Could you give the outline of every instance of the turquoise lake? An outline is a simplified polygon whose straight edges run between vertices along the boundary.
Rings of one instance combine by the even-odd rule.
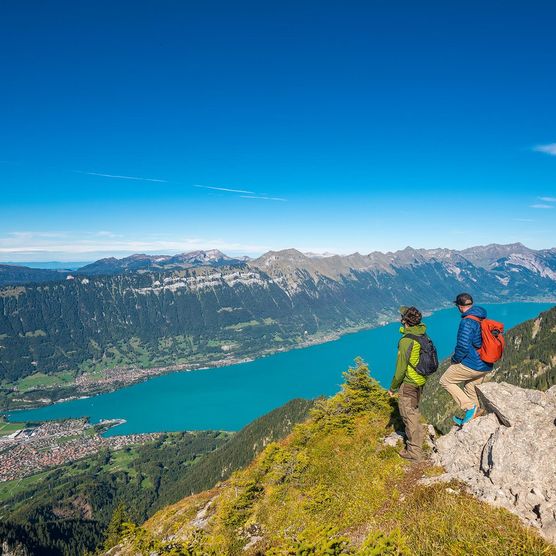
[[[342,381],[342,373],[352,364],[355,357],[360,356],[368,363],[372,374],[383,386],[388,387],[393,374],[399,331],[399,322],[347,335],[335,341],[272,355],[251,362],[204,370],[168,374],[109,393],[85,399],[74,400],[37,409],[13,412],[9,416],[11,420],[45,420],[88,416],[94,423],[101,419],[122,418],[128,422],[110,430],[107,435],[165,431],[198,430],[206,429],[237,430],[259,416],[297,397],[312,398],[337,392]],[[453,350],[460,315],[456,307],[438,311],[424,319],[441,359],[447,357]],[[506,330],[553,306],[551,303],[515,303],[511,304],[481,305],[488,310],[488,316],[505,324]]]

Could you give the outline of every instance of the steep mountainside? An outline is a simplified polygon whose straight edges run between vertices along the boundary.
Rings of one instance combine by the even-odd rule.
[[[416,250],[408,248],[396,253],[323,257],[308,257],[295,250],[268,253],[257,260],[233,266],[201,267],[164,272],[149,271],[101,276],[70,275],[67,280],[45,284],[6,287],[0,290],[0,378],[12,382],[27,375],[68,370],[72,372],[96,370],[112,366],[138,365],[143,367],[179,364],[203,364],[216,360],[235,360],[297,345],[309,340],[383,322],[394,315],[397,305],[416,303],[426,311],[446,305],[458,291],[470,290],[483,301],[506,301],[512,299],[553,299],[556,295],[556,263],[553,251],[534,251],[534,258],[519,259],[494,271],[476,266],[460,254],[446,250]]]
[[[360,362],[347,375],[341,393],[318,403],[307,421],[299,426],[282,442],[270,444],[252,464],[212,490],[188,498],[157,513],[142,528],[120,522],[112,525],[119,530],[119,544],[110,549],[109,555],[137,554],[234,555],[349,554],[362,556],[381,555],[430,555],[434,554],[498,556],[502,554],[523,555],[556,555],[556,548],[540,538],[533,529],[526,529],[516,516],[478,501],[467,494],[456,483],[424,485],[418,479],[438,472],[427,465],[411,466],[398,456],[399,447],[387,446],[383,441],[396,419],[395,404],[369,375],[366,366]]]
[[[526,388],[545,390],[556,384],[556,307],[542,313],[536,318],[517,325],[506,333],[506,349],[502,360],[496,364],[493,372],[489,374],[489,380],[497,382],[504,382]],[[423,414],[428,421],[444,432],[452,427],[451,416],[456,413],[458,409],[452,399],[439,384],[439,380],[445,369],[449,366],[450,362],[446,359],[440,366],[439,371],[429,378],[425,387],[421,407]]]

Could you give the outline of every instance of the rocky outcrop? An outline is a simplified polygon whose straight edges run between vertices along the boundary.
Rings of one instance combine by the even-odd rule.
[[[22,544],[18,542],[11,542],[5,539],[0,545],[0,556],[29,556],[29,552],[26,547]]]
[[[481,404],[488,412],[486,416],[477,418],[460,429],[455,428],[436,441],[435,460],[445,468],[446,472],[441,478],[445,480],[455,479],[463,481],[476,496],[483,500],[505,508],[520,516],[524,521],[538,528],[546,538],[556,543],[556,385],[546,392],[521,388],[505,383],[488,383],[478,387]]]

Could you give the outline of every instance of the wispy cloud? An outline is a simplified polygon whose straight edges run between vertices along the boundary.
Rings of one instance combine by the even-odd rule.
[[[207,189],[212,190],[228,192],[237,193],[250,194],[255,193],[251,191],[235,189],[222,187],[208,186],[196,184],[192,185],[197,188]]]
[[[550,209],[555,208],[556,198],[554,197],[544,196],[542,197],[538,197],[538,199],[543,202],[541,203],[537,203],[530,205],[530,208],[539,209]]]
[[[536,145],[533,149],[534,151],[556,156],[556,143],[550,143],[552,144]]]
[[[263,200],[278,201],[285,202],[288,200],[284,198],[274,197],[263,196],[251,195],[240,195],[240,197],[248,199],[259,199]]]
[[[212,190],[228,192],[233,193],[240,193],[239,197],[247,199],[256,199],[274,201],[279,201],[284,202],[288,199],[278,197],[274,197],[262,195],[258,195],[256,192],[245,190],[236,189],[223,187],[209,186],[195,184],[194,187]]]
[[[91,260],[109,256],[124,256],[135,253],[172,254],[197,250],[217,249],[228,253],[257,255],[269,250],[270,246],[251,243],[232,242],[221,238],[214,238],[151,236],[138,238],[121,236],[104,231],[75,233],[76,232],[12,232],[0,237],[0,260],[23,261],[70,260]]]
[[[95,172],[90,172],[76,171],[80,173],[93,176],[109,178],[139,181],[155,182],[160,183],[167,183],[167,180],[155,178],[149,178],[133,176],[119,175],[108,174]]]
[[[114,238],[123,237],[119,234],[116,234],[110,231],[102,230],[97,232],[93,235],[95,235],[99,237]]]
[[[7,232],[9,237],[16,241],[38,239],[45,239],[64,238],[69,236],[69,232],[59,231],[15,231],[11,232]]]

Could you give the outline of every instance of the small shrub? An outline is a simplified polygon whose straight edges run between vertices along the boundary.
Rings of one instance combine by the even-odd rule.
[[[266,556],[339,556],[353,553],[349,548],[349,539],[338,536],[336,531],[332,528],[326,527],[315,529],[308,529],[292,539],[291,541],[278,548],[272,548],[266,552]]]
[[[389,534],[381,532],[373,532],[366,538],[363,544],[354,556],[410,556],[410,552],[401,534],[397,529]]]

